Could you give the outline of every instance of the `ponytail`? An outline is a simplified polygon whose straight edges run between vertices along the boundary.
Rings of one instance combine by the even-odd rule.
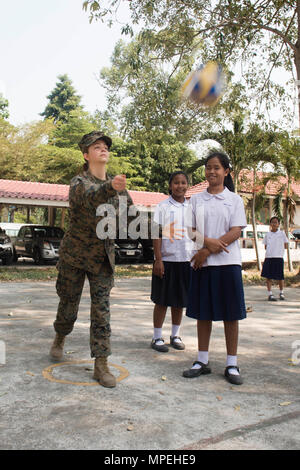
[[[235,189],[233,180],[230,173],[229,172],[227,176],[225,176],[224,181],[224,186],[228,188],[229,191],[234,192],[235,192]]]

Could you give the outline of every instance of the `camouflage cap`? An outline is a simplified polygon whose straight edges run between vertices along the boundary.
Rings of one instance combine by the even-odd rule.
[[[112,144],[112,139],[104,134],[103,132],[99,131],[93,131],[83,136],[78,145],[82,153],[86,153],[88,151],[88,147],[94,143],[98,140],[102,140],[107,144],[108,148],[110,148]]]

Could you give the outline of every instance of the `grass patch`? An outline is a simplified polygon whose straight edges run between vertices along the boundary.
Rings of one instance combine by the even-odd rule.
[[[250,269],[243,271],[243,279],[244,285],[259,285],[266,286],[266,279],[261,278],[259,270]],[[294,272],[290,272],[285,269],[284,278],[285,276],[284,283],[285,287],[300,287],[300,272],[299,267],[295,267]],[[278,281],[273,281],[274,285],[278,284]]]
[[[55,266],[36,267],[34,266],[8,266],[10,267],[0,266],[0,282],[14,282],[37,281],[47,281],[56,280],[58,272]],[[152,270],[152,265],[144,264],[142,265],[117,265],[115,271],[115,278],[142,277],[151,276]]]
[[[58,271],[55,266],[36,267],[34,266],[19,266],[0,266],[0,282],[15,282],[38,281],[49,281],[56,280]],[[152,273],[152,264],[135,264],[133,265],[117,265],[115,271],[115,278],[147,277],[151,277]],[[261,277],[259,271],[252,266],[247,267],[243,266],[243,280],[245,286],[257,285],[266,286],[266,280]],[[300,287],[300,271],[299,266],[295,265],[294,268],[294,272],[291,273],[285,268],[285,286],[290,287]]]
[[[36,268],[34,267],[20,267],[22,268],[14,267],[0,267],[0,282],[8,282],[12,281],[16,282],[33,281],[47,281],[51,280],[56,279],[57,275],[57,271],[55,267]]]

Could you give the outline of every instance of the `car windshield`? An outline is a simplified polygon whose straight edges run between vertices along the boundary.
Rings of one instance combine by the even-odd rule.
[[[41,238],[45,237],[58,238],[62,238],[64,234],[63,230],[57,227],[44,227],[40,226],[42,227],[35,227],[33,228],[34,234],[36,237]]]
[[[8,236],[17,237],[18,233],[19,230],[17,229],[5,229],[5,231]]]

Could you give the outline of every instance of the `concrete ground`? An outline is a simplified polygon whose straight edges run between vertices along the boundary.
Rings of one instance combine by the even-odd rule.
[[[238,450],[300,449],[300,311],[299,307],[300,293],[298,289],[286,288],[286,300],[274,303],[266,301],[265,287],[245,287],[246,304],[253,309],[240,324],[239,364],[245,381],[243,386],[231,386],[223,377],[226,355],[222,322],[214,324],[210,349],[211,375],[190,379],[182,378],[182,372],[196,359],[197,351],[195,321],[184,316],[181,333],[187,349],[183,352],[172,349],[166,354],[156,352],[149,348],[152,332],[152,304],[149,298],[150,278],[117,279],[111,297],[112,355],[109,359],[111,369],[119,380],[116,389],[105,389],[92,380],[93,366],[89,351],[89,289],[86,283],[80,306],[79,318],[72,333],[66,340],[65,357],[61,363],[53,363],[47,355],[54,336],[53,325],[58,301],[54,282],[0,283],[0,407],[0,449],[13,450],[43,449],[74,450],[78,449],[184,451],[223,449]],[[168,312],[163,334],[168,341],[170,332],[170,315]]]

